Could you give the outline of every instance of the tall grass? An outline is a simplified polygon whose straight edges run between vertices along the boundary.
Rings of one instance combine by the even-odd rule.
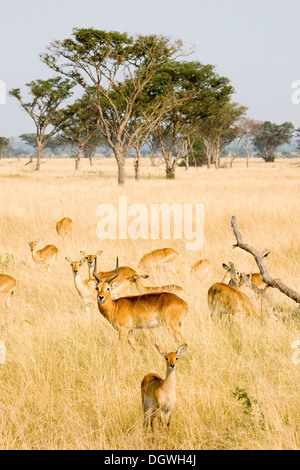
[[[2,161],[0,165],[0,242],[1,270],[17,278],[17,286],[9,313],[0,310],[0,339],[7,343],[7,363],[0,366],[0,449],[147,449],[150,444],[143,435],[140,384],[144,375],[150,372],[165,373],[165,363],[154,347],[156,341],[169,352],[175,348],[173,337],[163,328],[135,331],[137,349],[119,348],[117,332],[95,311],[88,317],[74,287],[72,271],[63,258],[79,259],[80,249],[90,253],[103,250],[99,263],[101,269],[113,269],[117,254],[121,264],[136,267],[143,254],[157,248],[171,246],[179,252],[178,275],[159,273],[149,280],[149,285],[175,283],[184,286],[189,295],[189,312],[183,323],[183,334],[188,345],[188,352],[179,362],[177,374],[177,401],[172,418],[170,446],[174,449],[294,449],[300,448],[300,406],[299,393],[300,365],[293,364],[291,342],[300,338],[300,323],[294,303],[279,293],[271,293],[285,320],[276,325],[247,318],[236,320],[231,326],[228,322],[210,323],[207,305],[207,291],[211,284],[223,278],[222,262],[233,261],[239,270],[257,272],[252,256],[232,247],[235,241],[230,224],[230,217],[235,214],[244,240],[258,249],[270,248],[271,254],[266,261],[271,275],[282,279],[297,291],[300,285],[299,188],[299,168],[293,162],[281,161],[268,165],[255,160],[247,170],[242,162],[235,162],[235,169],[177,169],[176,180],[166,182],[162,166],[154,168],[143,161],[143,178],[138,184],[134,181],[132,168],[128,166],[128,178],[123,189],[116,185],[116,167],[111,161],[97,160],[91,168],[83,160],[81,169],[75,174],[72,160],[45,161],[39,174],[21,162]],[[200,252],[186,252],[181,240],[99,240],[96,235],[96,209],[103,201],[118,205],[118,195],[127,195],[129,204],[141,201],[149,207],[151,203],[203,203],[205,208],[205,245]],[[26,240],[41,239],[39,247],[52,243],[59,247],[59,259],[51,274],[33,263]],[[190,278],[190,265],[201,258],[209,258],[213,268],[206,278]],[[55,223],[65,215],[74,220],[72,236],[58,238]]]

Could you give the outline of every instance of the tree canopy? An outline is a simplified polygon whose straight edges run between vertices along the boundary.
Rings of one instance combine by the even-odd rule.
[[[278,125],[269,121],[264,121],[266,122],[261,123],[254,142],[255,147],[258,151],[260,157],[262,157],[265,161],[270,162],[274,162],[276,155],[276,151],[278,147],[282,145],[290,142],[293,136],[294,128],[291,122],[286,122],[282,124]]]

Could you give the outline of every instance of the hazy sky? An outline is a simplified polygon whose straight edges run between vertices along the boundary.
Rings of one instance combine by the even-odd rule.
[[[218,73],[227,76],[231,81],[236,91],[235,100],[249,107],[248,116],[260,120],[268,120],[278,123],[289,121],[300,128],[300,104],[296,105],[292,103],[292,83],[300,78],[300,0],[152,0],[147,2],[142,0],[25,0],[0,0],[0,80],[5,82],[7,90],[17,87],[25,90],[25,83],[38,78],[47,78],[54,74],[39,60],[39,55],[52,40],[70,37],[73,27],[92,27],[100,29],[143,34],[156,33],[182,39],[187,50],[194,46],[195,54],[189,59],[214,64]],[[6,104],[0,104],[0,136],[16,136],[25,132],[35,132],[30,118],[20,107],[15,98],[7,97]]]

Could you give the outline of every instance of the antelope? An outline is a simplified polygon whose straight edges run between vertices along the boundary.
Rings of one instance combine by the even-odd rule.
[[[10,300],[13,294],[16,287],[16,280],[12,277],[8,275],[4,274],[0,274],[0,302],[6,310],[10,305]]]
[[[117,257],[115,274],[103,281],[97,273],[97,257],[95,257],[95,262],[93,274],[97,282],[93,281],[89,281],[90,285],[94,286],[98,293],[98,309],[105,319],[109,321],[114,328],[119,331],[119,340],[122,345],[128,340],[129,333],[132,334],[134,329],[139,328],[152,328],[160,326],[167,326],[172,332],[177,342],[182,341],[182,337],[180,329],[181,324],[188,310],[188,306],[186,302],[173,293],[155,293],[136,296],[121,297],[116,299],[112,292],[119,282],[111,283],[119,276],[118,259]]]
[[[136,274],[128,278],[130,282],[134,283],[137,289],[140,294],[152,293],[167,292],[176,293],[174,294],[181,295],[186,294],[186,293],[185,289],[179,286],[175,285],[154,286],[152,287],[148,286],[144,286],[141,280],[143,278],[148,278],[148,275],[140,275]]]
[[[266,288],[266,284],[264,282],[262,278],[262,274],[260,273],[248,273],[250,274],[246,274],[246,276],[251,283],[255,286],[260,289],[264,289]],[[245,285],[245,281],[243,280],[242,275],[241,273],[237,272],[237,278],[239,283],[241,287],[244,285]]]
[[[115,297],[123,297],[132,293],[132,285],[127,277],[129,277],[134,275],[138,273],[133,269],[128,266],[119,266],[119,276],[117,280],[119,282],[119,286],[114,291]],[[95,263],[95,258],[103,252],[99,251],[94,255],[88,255],[83,251],[80,252],[88,262],[89,275],[89,279],[93,279],[91,275],[92,269]],[[98,276],[102,278],[106,278],[111,276],[115,273],[115,269],[111,271],[99,271]],[[134,293],[137,294],[136,290]]]
[[[208,274],[211,264],[209,260],[205,259],[202,259],[192,265],[190,273],[193,274],[199,275],[199,274],[203,275],[203,276]]]
[[[37,251],[36,250],[36,246],[39,241],[39,239],[30,243],[27,239],[26,241],[29,245],[33,260],[37,263],[42,265],[45,266],[49,273],[50,271],[51,273],[51,267],[55,262],[57,257],[58,251],[57,247],[53,245],[48,245],[41,249]]]
[[[94,266],[94,258],[102,253],[102,251],[98,251],[95,255],[87,255],[84,251],[80,251],[80,254],[86,259],[88,268],[89,278],[90,279],[92,279],[92,270]]]
[[[127,266],[120,266],[119,269],[119,275],[117,281],[119,282],[118,287],[114,289],[114,296],[115,298],[132,294],[132,285],[129,280],[129,277],[137,274],[135,270]],[[86,255],[84,251],[79,251],[85,258],[88,262],[89,274],[89,279],[93,280],[91,276],[91,270],[94,266],[95,261],[95,257],[96,257],[103,252],[101,250],[94,255]],[[100,271],[97,273],[100,278],[107,278],[115,274],[115,269],[110,271]],[[134,294],[138,293],[135,289]]]
[[[64,218],[57,222],[56,226],[56,230],[58,235],[63,235],[71,231],[73,223],[72,219],[68,217],[64,217]]]
[[[167,353],[157,345],[155,345],[157,350],[166,359],[166,374],[165,379],[161,378],[158,374],[152,373],[147,374],[143,379],[141,383],[141,390],[142,404],[144,419],[144,428],[146,432],[150,425],[153,433],[153,422],[156,417],[160,418],[162,425],[164,420],[169,433],[169,429],[171,418],[171,413],[175,405],[176,399],[176,392],[175,388],[176,384],[176,378],[175,373],[178,359],[186,353],[187,349],[187,345],[183,344],[174,352]]]
[[[176,251],[170,248],[165,248],[161,249],[158,249],[149,253],[144,255],[141,259],[139,263],[139,267],[148,268],[154,268],[169,267],[175,273],[176,273],[174,265],[178,254]]]
[[[83,258],[79,261],[73,261],[67,257],[64,259],[71,265],[74,276],[75,287],[86,308],[87,314],[91,313],[90,312],[90,307],[97,302],[97,293],[94,288],[89,285],[89,279],[83,281],[80,276],[79,269],[83,264],[85,262],[85,258]]]
[[[224,277],[223,282],[228,273],[230,274],[230,284],[225,284],[224,282],[216,283],[211,286],[208,292],[208,303],[212,318],[216,310],[218,312],[220,317],[225,313],[229,315],[229,318],[237,313],[245,313],[251,316],[260,317],[258,312],[246,294],[238,290],[240,284],[237,279],[233,263],[229,262],[229,266],[223,263],[223,267],[227,272]]]

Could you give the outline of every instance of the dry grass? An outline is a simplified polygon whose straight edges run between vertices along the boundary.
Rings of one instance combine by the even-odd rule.
[[[293,364],[291,342],[300,338],[300,323],[295,304],[280,294],[274,293],[274,298],[287,320],[277,325],[259,322],[247,318],[230,325],[225,322],[210,324],[207,306],[207,291],[211,284],[223,278],[222,262],[233,261],[239,270],[256,271],[254,260],[244,252],[232,249],[234,238],[230,224],[231,215],[236,215],[243,238],[258,249],[269,248],[272,254],[267,262],[271,274],[282,279],[298,291],[300,286],[299,201],[299,161],[281,161],[268,165],[256,160],[247,170],[243,162],[235,161],[233,170],[178,169],[176,181],[165,181],[163,167],[154,168],[143,161],[143,179],[138,183],[134,182],[131,164],[128,168],[129,177],[123,189],[116,185],[116,168],[113,161],[97,160],[92,168],[83,160],[77,175],[72,161],[44,161],[39,175],[22,162],[2,160],[0,164],[0,218],[1,222],[0,271],[13,275],[18,283],[9,313],[0,312],[0,338],[7,344],[7,364],[0,366],[0,449],[147,449],[149,444],[143,437],[140,383],[145,374],[152,371],[164,374],[165,363],[153,346],[155,340],[167,350],[174,350],[173,338],[164,329],[142,330],[135,333],[138,348],[135,352],[128,346],[119,350],[117,333],[96,311],[88,318],[74,287],[71,270],[64,260],[65,255],[78,260],[80,250],[93,253],[102,248],[101,269],[112,269],[117,254],[122,265],[136,266],[143,253],[168,245],[179,251],[180,276],[160,275],[148,284],[175,282],[184,286],[189,293],[190,311],[184,322],[183,333],[188,345],[188,352],[180,361],[177,374],[177,403],[173,414],[171,434],[171,449],[300,449],[300,408],[299,393],[300,365]],[[185,252],[183,241],[100,241],[96,235],[96,209],[101,202],[118,203],[118,195],[128,195],[128,203],[203,203],[205,207],[205,244],[201,252]],[[33,263],[25,239],[41,238],[40,247],[52,242],[59,247],[59,259],[51,274]],[[208,258],[214,267],[207,279],[189,279],[190,264],[201,258]],[[66,215],[74,220],[73,235],[63,240],[56,235],[55,223]],[[247,391],[248,400],[239,400],[233,393],[238,387]]]

